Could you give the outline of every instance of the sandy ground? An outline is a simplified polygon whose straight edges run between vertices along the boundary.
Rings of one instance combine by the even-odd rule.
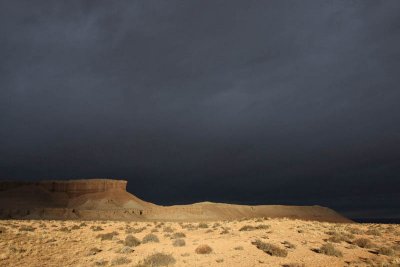
[[[0,220],[0,266],[166,266],[244,266],[400,266],[400,225],[366,224],[338,224],[296,220],[263,218],[231,221],[219,221],[203,223],[191,222],[186,223],[170,222],[143,222],[97,221]],[[206,254],[197,254],[196,249],[202,245],[207,245],[213,250]],[[143,242],[143,238],[149,234],[153,234],[158,238],[158,242]],[[332,244],[337,251],[328,248],[325,253],[338,255],[325,255],[321,246],[328,243]],[[141,244],[135,244],[135,237]],[[182,244],[174,247],[174,242]],[[131,235],[133,240],[125,238]],[[154,240],[154,235],[148,238]]]

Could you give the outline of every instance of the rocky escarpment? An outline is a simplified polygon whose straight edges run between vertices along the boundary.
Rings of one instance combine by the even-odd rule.
[[[328,208],[316,206],[286,206],[266,205],[252,206],[205,202],[188,205],[160,206],[144,201],[126,191],[127,181],[107,179],[83,179],[81,180],[55,180],[35,182],[0,182],[0,218],[33,219],[73,219],[102,220],[106,219],[117,220],[166,220],[175,221],[228,220],[244,218],[265,217],[281,217],[334,222],[347,222],[351,221]]]

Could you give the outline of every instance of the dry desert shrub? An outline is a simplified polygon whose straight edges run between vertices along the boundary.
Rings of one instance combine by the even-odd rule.
[[[70,231],[72,230],[67,227],[62,227],[59,229],[58,230],[62,232],[68,233],[72,232]]]
[[[114,258],[111,262],[112,267],[113,266],[118,265],[122,265],[127,264],[131,262],[131,260],[125,257],[116,257],[118,258]]]
[[[81,228],[79,225],[73,225],[71,228],[71,230],[77,230]]]
[[[198,228],[204,228],[202,229],[207,228],[209,227],[207,223],[199,223],[198,226]]]
[[[286,248],[291,249],[295,249],[296,247],[297,246],[293,244],[288,241],[285,241],[282,243]]]
[[[186,243],[184,239],[175,239],[173,242],[173,246],[176,247],[181,247],[186,245]]]
[[[234,247],[234,250],[243,250],[244,249],[243,246],[238,246]]]
[[[196,253],[199,254],[209,254],[213,251],[211,247],[207,245],[199,245],[195,250]]]
[[[170,237],[174,239],[177,238],[184,238],[187,236],[185,234],[181,232],[176,232],[178,233],[175,233]]]
[[[165,227],[163,228],[163,232],[168,233],[173,233],[174,232],[174,228],[173,230],[170,226]]]
[[[106,266],[108,263],[109,262],[103,259],[101,259],[97,261],[93,264],[96,266]]]
[[[135,266],[136,267],[152,267],[167,266],[175,264],[176,262],[175,258],[172,255],[163,253],[155,253],[145,258],[142,262]]]
[[[128,227],[125,229],[125,233],[129,234],[134,233],[139,233],[143,232],[146,228],[147,227],[135,228],[132,227]]]
[[[268,229],[271,227],[268,225],[262,224],[260,225],[254,226],[250,225],[246,225],[240,228],[239,231],[250,231],[257,230]]]
[[[222,226],[221,225],[221,224],[217,222],[215,223],[214,223],[212,227],[215,228]]]
[[[369,239],[365,238],[361,238],[357,239],[352,242],[353,244],[359,246],[357,247],[366,248],[370,248],[374,247],[374,245]]]
[[[218,258],[220,259],[216,259],[217,264],[218,263],[221,263],[225,260],[222,258]]]
[[[295,263],[290,263],[282,265],[282,267],[305,267],[305,264]]]
[[[134,250],[127,246],[125,246],[121,248],[116,251],[118,253],[126,254],[131,253],[134,251]]]
[[[96,238],[100,238],[102,241],[105,240],[112,240],[114,236],[118,235],[118,233],[114,231],[113,232],[102,234],[97,235]]]
[[[86,227],[88,225],[84,222],[83,222],[78,225],[81,227]]]
[[[394,256],[395,254],[394,250],[392,248],[386,247],[381,247],[378,249],[378,253],[382,255],[390,256]]]
[[[92,226],[89,228],[93,231],[103,231],[104,229],[100,226]]]
[[[132,247],[134,247],[140,245],[141,243],[139,239],[131,235],[127,235],[124,242],[125,246]]]
[[[156,235],[152,234],[147,234],[147,235],[143,237],[142,242],[143,243],[151,243],[149,242],[157,243],[159,242],[159,238]]]
[[[257,240],[252,242],[252,244],[256,246],[259,249],[268,254],[272,256],[285,257],[287,256],[287,252],[285,249],[281,249],[281,248],[275,245],[268,243],[263,242],[260,240]]]
[[[19,231],[27,231],[32,232],[36,230],[37,229],[33,227],[28,225],[24,225],[20,227],[19,226]]]
[[[343,256],[342,252],[338,250],[330,243],[325,243],[327,244],[323,244],[318,250],[318,252],[326,255],[331,256],[341,257]]]
[[[331,234],[331,235],[328,239],[328,241],[336,243],[346,242],[350,242],[352,238],[353,240],[355,236],[354,235],[350,233],[351,234],[344,233],[334,232],[329,234]]]
[[[220,233],[221,235],[226,234],[230,233],[229,232],[229,229],[227,228],[223,228],[223,229]]]
[[[349,233],[354,234],[360,235],[364,233],[364,231],[362,229],[353,227],[350,227],[346,229]]]
[[[365,231],[365,234],[369,235],[380,236],[381,236],[381,232],[377,229],[367,229],[369,230]]]

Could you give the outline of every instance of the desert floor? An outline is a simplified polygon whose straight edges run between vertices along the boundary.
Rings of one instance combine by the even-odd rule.
[[[296,220],[263,218],[231,221],[202,222],[143,222],[97,221],[9,220],[0,221],[0,266],[178,266],[349,266],[400,266],[400,225],[366,224],[338,224]]]

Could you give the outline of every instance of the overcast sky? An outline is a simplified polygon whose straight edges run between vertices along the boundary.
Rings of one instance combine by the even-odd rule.
[[[400,1],[281,1],[147,1],[0,1],[0,175],[2,179],[28,180],[103,177],[128,179],[130,191],[140,197],[158,204],[187,203],[204,200],[254,204],[317,204],[332,207],[352,217],[400,216],[400,24]]]

